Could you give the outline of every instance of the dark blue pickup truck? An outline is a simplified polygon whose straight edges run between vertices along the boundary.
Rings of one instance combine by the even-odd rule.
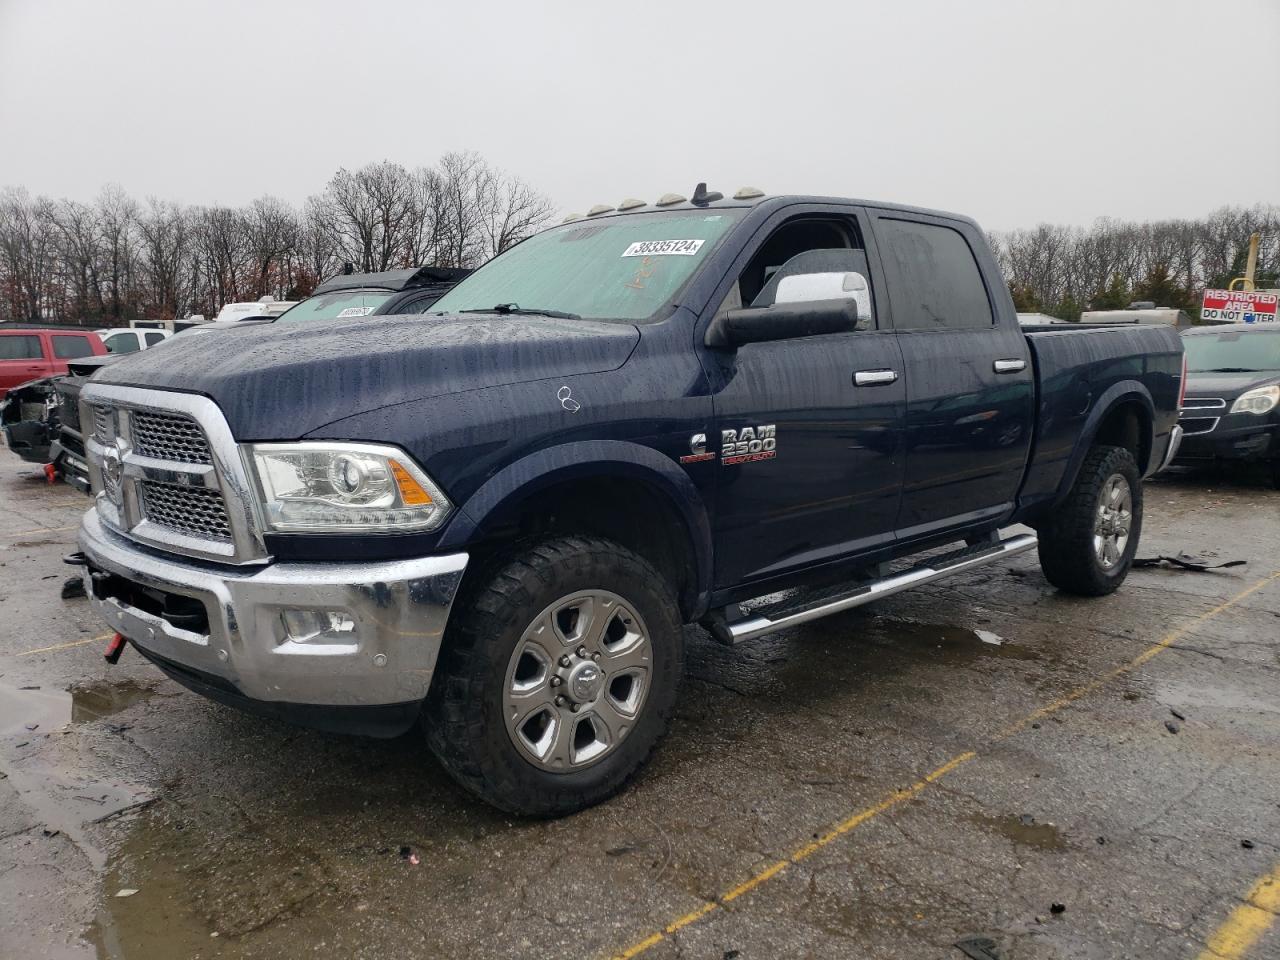
[[[1023,329],[981,230],[965,217],[887,204],[811,197],[767,197],[747,188],[727,199],[700,186],[694,195],[602,208],[525,240],[467,278],[423,315],[349,318],[246,330],[217,353],[179,342],[105,367],[80,395],[95,503],[82,524],[79,555],[92,603],[132,646],[180,683],[222,702],[331,729],[395,735],[421,719],[430,746],[463,786],[509,812],[562,815],[614,794],[643,765],[671,718],[683,667],[683,623],[702,623],[721,641],[734,644],[1035,548],[1049,582],[1073,594],[1105,595],[1125,579],[1142,527],[1142,481],[1176,453],[1183,356],[1177,333],[1164,327]]]

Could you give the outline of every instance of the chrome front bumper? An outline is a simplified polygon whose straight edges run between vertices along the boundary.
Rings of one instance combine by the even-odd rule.
[[[162,557],[107,529],[92,508],[84,517],[78,540],[87,561],[85,585],[91,604],[107,623],[149,655],[225,684],[246,699],[273,703],[342,706],[381,706],[419,701],[426,696],[454,597],[469,558],[466,553],[375,563],[276,563],[254,568],[222,567]],[[197,600],[207,613],[208,632],[194,632],[177,626],[161,615],[128,602],[132,587]],[[354,621],[354,630],[319,642],[302,642],[289,637],[281,614],[288,609],[317,610],[345,614]]]

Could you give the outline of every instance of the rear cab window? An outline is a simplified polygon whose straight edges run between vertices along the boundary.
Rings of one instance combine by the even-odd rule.
[[[93,347],[88,337],[81,335],[52,334],[54,356],[58,359],[71,359],[93,355]]]
[[[161,342],[165,339],[165,334],[158,332],[149,332],[144,335],[146,343],[148,347],[153,346]]]
[[[961,232],[948,226],[886,216],[877,218],[876,230],[893,313],[893,327],[903,331],[953,331],[967,329],[991,329],[994,325],[994,313],[984,280],[971,247]]]
[[[0,336],[0,361],[9,360],[20,360],[43,359],[39,335],[3,333]]]
[[[138,351],[141,347],[136,333],[128,332],[109,336],[105,341],[106,350],[110,353],[129,353]]]

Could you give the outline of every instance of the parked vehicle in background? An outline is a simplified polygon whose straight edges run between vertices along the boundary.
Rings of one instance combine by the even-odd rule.
[[[66,328],[8,327],[0,330],[0,398],[4,397],[9,389],[29,381],[66,373],[68,361],[80,357],[105,354],[106,350],[99,336],[91,331]]]
[[[1280,489],[1280,323],[1235,324],[1190,330],[1182,335],[1188,364],[1188,383],[1179,422],[1185,436],[1175,463],[1186,465],[1231,462],[1261,462],[1268,465],[1273,483]]]
[[[1107,595],[1125,580],[1142,530],[1143,481],[1177,450],[1183,345],[1169,325],[1024,329],[980,227],[965,217],[888,204],[740,191],[730,200],[699,186],[691,202],[677,196],[607,207],[522,241],[468,277],[421,315],[351,315],[288,330],[252,329],[222,342],[214,356],[188,341],[104,369],[81,391],[94,504],[78,536],[87,592],[97,613],[170,677],[215,700],[332,729],[395,736],[422,719],[429,746],[463,787],[508,812],[562,816],[612,796],[637,772],[662,736],[675,707],[684,660],[682,623],[702,622],[724,644],[738,643],[1037,548],[1048,581],[1073,594]],[[1021,522],[1038,533],[1000,533]]]
[[[281,322],[292,322],[380,315],[421,313],[429,308],[455,284],[472,272],[463,268],[417,267],[374,273],[338,275],[320,284],[309,298],[297,304],[279,318]]]
[[[1132,302],[1126,309],[1083,311],[1079,322],[1087,324],[1121,323],[1169,325],[1181,330],[1192,326],[1192,318],[1180,308],[1168,307],[1158,307],[1155,303],[1148,301]]]
[[[280,301],[270,296],[266,296],[257,301],[245,302],[234,302],[225,304],[211,322],[227,322],[256,317],[278,317],[296,305],[299,301]]]
[[[124,354],[136,352],[157,345],[174,334],[166,329],[152,328],[115,328],[96,331],[110,354]]]

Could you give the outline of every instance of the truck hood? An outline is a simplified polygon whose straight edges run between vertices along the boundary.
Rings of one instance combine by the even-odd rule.
[[[198,393],[212,398],[223,411],[237,440],[293,440],[336,420],[391,405],[513,383],[609,371],[622,366],[639,340],[639,330],[630,324],[524,316],[470,315],[368,317],[283,324],[266,324],[232,334],[183,337],[133,355],[98,372],[93,382]]]
[[[1211,397],[1232,400],[1252,388],[1280,383],[1280,371],[1262,371],[1243,373],[1192,372],[1188,373],[1186,397]]]

